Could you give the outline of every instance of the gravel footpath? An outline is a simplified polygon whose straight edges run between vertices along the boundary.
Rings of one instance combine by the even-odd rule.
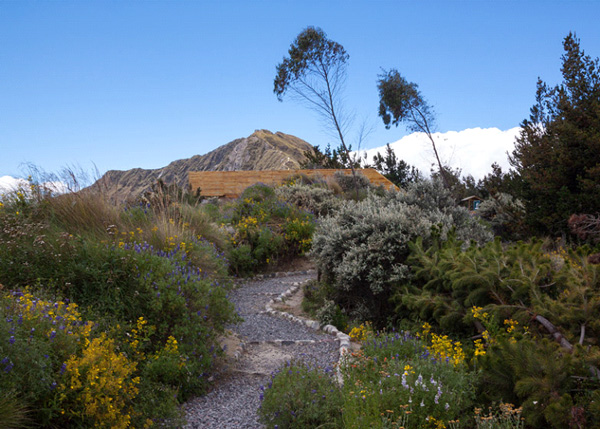
[[[285,362],[295,358],[305,358],[323,367],[332,367],[339,360],[339,344],[335,337],[309,328],[299,323],[264,313],[268,301],[277,297],[291,288],[294,283],[301,282],[314,278],[314,274],[296,274],[288,276],[251,281],[242,284],[228,295],[245,321],[230,328],[240,336],[244,344],[244,351],[236,362],[231,363],[227,372],[218,379],[213,390],[204,396],[189,401],[185,406],[187,423],[186,428],[208,429],[215,428],[259,428],[264,427],[258,422],[257,411],[260,404],[261,387],[269,383],[271,373],[281,367]]]

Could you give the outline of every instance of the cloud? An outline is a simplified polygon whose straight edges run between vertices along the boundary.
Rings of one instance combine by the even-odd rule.
[[[510,168],[507,153],[513,151],[516,138],[519,134],[520,128],[516,127],[505,131],[494,128],[477,128],[433,134],[437,149],[443,164],[451,166],[453,169],[460,168],[463,176],[471,174],[476,180],[482,178],[491,171],[491,164],[497,162],[505,172]],[[390,144],[397,157],[416,167],[423,173],[429,175],[433,163],[437,171],[437,164],[431,143],[425,133],[414,133]],[[386,150],[385,145],[377,148],[361,151],[361,155],[366,152],[368,162],[372,162],[374,156],[378,151],[383,155]]]

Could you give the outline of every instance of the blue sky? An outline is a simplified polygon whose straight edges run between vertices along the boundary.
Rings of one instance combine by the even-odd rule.
[[[367,121],[374,129],[363,148],[379,147],[409,134],[402,128],[386,130],[377,114],[378,100],[376,81],[381,69],[395,68],[410,81],[416,82],[437,113],[437,132],[458,131],[474,127],[508,129],[518,126],[533,105],[537,76],[552,84],[559,83],[563,37],[575,30],[587,55],[600,57],[599,1],[334,1],[215,1],[190,1],[0,2],[0,175],[24,176],[23,163],[29,162],[53,173],[65,165],[96,166],[101,174],[110,169],[159,168],[174,160],[205,153],[236,138],[248,136],[257,128],[294,134],[312,144],[337,146],[313,112],[289,99],[280,104],[272,91],[276,65],[281,61],[297,34],[309,25],[321,27],[330,38],[343,45],[350,56],[345,97],[347,109],[354,111],[358,122]]]

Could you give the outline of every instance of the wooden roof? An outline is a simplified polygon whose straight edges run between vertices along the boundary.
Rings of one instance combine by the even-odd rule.
[[[283,183],[287,178],[297,175],[303,175],[313,178],[320,178],[325,180],[332,177],[336,172],[340,171],[347,175],[352,174],[350,169],[315,169],[313,170],[291,170],[239,171],[205,171],[189,172],[189,182],[192,192],[199,188],[201,189],[201,195],[208,197],[220,197],[237,198],[247,188],[257,183],[263,183],[269,185],[275,185]],[[394,184],[374,169],[358,169],[357,171],[364,175],[373,185],[377,186],[381,185],[388,189],[398,189]]]

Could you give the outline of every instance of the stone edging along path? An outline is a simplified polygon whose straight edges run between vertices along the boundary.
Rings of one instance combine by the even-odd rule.
[[[336,374],[338,382],[341,384],[342,380],[340,365],[351,347],[350,336],[340,331],[334,325],[322,325],[318,322],[310,319],[296,316],[286,312],[274,309],[273,306],[280,303],[285,303],[285,301],[293,296],[308,281],[293,283],[289,289],[270,301],[266,304],[264,313],[274,316],[282,317],[294,322],[302,324],[314,330],[321,330],[336,337],[339,342],[339,357]],[[276,273],[273,277],[280,277],[299,274],[312,274],[314,270],[289,273]],[[277,341],[272,342],[278,345],[295,343],[299,344],[313,341],[314,340],[294,341]]]

